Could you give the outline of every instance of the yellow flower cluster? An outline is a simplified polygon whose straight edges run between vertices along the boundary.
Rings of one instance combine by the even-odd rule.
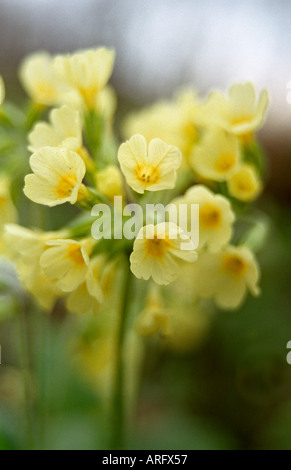
[[[203,101],[193,90],[182,90],[171,100],[159,102],[127,117],[122,125],[124,140],[118,148],[112,125],[115,106],[115,94],[108,84],[113,69],[114,51],[100,48],[52,57],[46,53],[37,53],[25,59],[20,68],[20,79],[37,112],[28,132],[27,143],[31,173],[24,177],[24,195],[32,202],[52,208],[67,203],[73,205],[73,220],[68,221],[64,211],[64,224],[57,230],[32,229],[18,225],[9,194],[8,183],[0,180],[1,230],[5,230],[7,252],[16,265],[23,285],[46,309],[51,309],[58,298],[64,298],[69,311],[77,313],[98,312],[115,288],[117,273],[130,264],[132,281],[138,294],[137,309],[141,313],[136,322],[136,331],[144,336],[159,333],[177,348],[178,330],[187,344],[194,342],[196,332],[205,329],[204,298],[223,309],[234,309],[240,306],[247,293],[259,295],[259,267],[252,249],[238,241],[235,223],[240,220],[241,210],[252,212],[251,202],[261,193],[263,186],[262,156],[254,133],[263,125],[268,101],[267,92],[263,90],[257,101],[255,90],[251,83],[233,85],[226,96],[214,91]],[[93,207],[99,203],[106,204],[113,215],[115,196],[122,196],[124,205],[138,204],[144,211],[148,205],[170,204],[176,208],[176,219],[171,212],[162,222],[157,213],[150,221],[146,216],[132,239],[95,240],[91,232]],[[193,222],[192,205],[199,205],[199,246],[195,245],[190,234]],[[187,209],[186,226],[180,223],[181,206]],[[4,85],[0,79],[0,103],[4,96]],[[196,312],[195,321],[188,316],[187,311]],[[128,213],[122,213],[122,224],[126,224]],[[149,285],[144,291],[139,286]]]
[[[37,53],[27,57],[23,62],[20,69],[20,79],[26,91],[34,102],[41,105],[52,106],[63,104],[68,104],[73,107],[89,109],[98,109],[105,98],[100,96],[106,90],[106,86],[112,72],[114,60],[114,51],[103,48],[93,50],[81,51],[71,55],[60,55],[53,57],[46,53]]]
[[[211,93],[205,101],[199,101],[198,96],[189,90],[180,92],[172,101],[165,101],[152,105],[144,110],[131,114],[127,119],[123,127],[123,132],[126,137],[136,133],[142,133],[148,141],[154,137],[164,138],[168,144],[177,145],[183,153],[184,159],[184,164],[189,166],[195,172],[196,176],[201,182],[216,183],[226,183],[229,196],[244,202],[249,202],[255,199],[260,194],[262,187],[260,169],[251,154],[255,143],[253,134],[262,126],[265,116],[268,100],[267,92],[263,89],[257,104],[255,90],[251,83],[233,85],[230,89],[227,98],[217,92]]]

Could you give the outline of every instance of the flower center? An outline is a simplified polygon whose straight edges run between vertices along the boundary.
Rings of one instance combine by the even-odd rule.
[[[234,155],[230,154],[223,154],[219,156],[215,163],[215,169],[220,173],[224,173],[230,171],[234,166],[236,162]]]
[[[75,244],[70,244],[68,247],[67,255],[78,267],[82,267],[84,264],[84,259],[81,251],[81,247],[79,245]]]
[[[138,167],[137,170],[137,177],[140,182],[146,186],[156,184],[159,179],[159,172],[157,168],[153,166],[149,165],[143,165],[142,167]]]
[[[210,204],[206,204],[201,208],[199,213],[200,215],[200,222],[204,227],[209,228],[216,228],[220,225],[221,219],[221,214],[219,210],[215,207],[214,207]]]
[[[72,174],[68,174],[66,175],[62,175],[57,186],[56,191],[58,198],[65,198],[70,196],[77,182],[77,179],[76,175]]]
[[[191,122],[187,122],[185,126],[184,127],[184,132],[187,138],[191,140],[191,141],[195,141],[197,138],[197,130],[195,125]]]
[[[163,258],[165,254],[166,250],[170,245],[169,239],[168,238],[162,239],[158,239],[156,234],[153,239],[146,239],[146,250],[149,255],[154,257],[157,258]]]
[[[245,262],[237,255],[232,254],[228,254],[224,256],[223,261],[223,265],[226,270],[232,274],[240,276],[244,273],[247,267]]]
[[[254,190],[254,186],[251,181],[245,178],[241,179],[238,179],[236,182],[237,187],[239,191],[244,192],[251,192]]]

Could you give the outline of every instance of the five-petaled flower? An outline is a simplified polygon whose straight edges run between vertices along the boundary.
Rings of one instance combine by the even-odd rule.
[[[177,175],[177,169],[181,166],[182,156],[180,151],[177,147],[169,145],[160,139],[156,138],[150,141],[148,146],[146,139],[142,135],[136,134],[120,146],[118,153],[118,159],[123,173],[129,186],[137,192],[142,194],[145,190],[152,191],[156,191],[174,188]]]
[[[25,183],[24,192],[28,198],[37,203],[52,207],[67,202],[74,204],[79,200],[83,198],[87,188],[81,183],[86,173],[86,168],[82,159],[77,153],[66,148],[42,147],[31,156],[30,161],[30,165],[33,172],[25,177]]]
[[[130,257],[131,269],[137,278],[147,280],[151,277],[157,284],[166,285],[170,283],[178,276],[180,267],[185,262],[194,262],[197,258],[197,254],[189,237],[182,229],[172,222],[167,222],[154,225],[148,225],[141,228],[133,246],[133,251]],[[188,245],[188,249],[183,249],[183,244]]]

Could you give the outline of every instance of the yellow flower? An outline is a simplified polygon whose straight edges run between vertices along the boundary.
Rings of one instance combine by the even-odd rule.
[[[202,297],[213,298],[219,307],[225,309],[236,309],[241,305],[248,291],[249,291],[255,296],[259,295],[260,291],[258,284],[260,274],[258,264],[253,254],[247,247],[243,246],[236,247],[229,245],[220,252],[215,254],[207,253],[201,254],[196,265],[193,270],[193,285],[195,285],[197,290]]]
[[[0,178],[0,227],[7,223],[12,223],[16,221],[17,217],[17,212],[15,207],[12,201],[10,191],[10,182],[8,177],[2,175]]]
[[[97,256],[90,264],[91,269],[87,271],[87,275],[85,281],[78,286],[76,290],[72,291],[69,295],[67,299],[66,305],[68,310],[73,313],[78,314],[83,314],[91,311],[95,314],[99,313],[100,305],[103,300],[103,294],[101,284],[102,271],[104,267],[105,261],[103,256]]]
[[[33,101],[39,104],[51,106],[59,102],[60,98],[61,89],[59,81],[55,77],[52,67],[53,58],[47,52],[39,52],[30,55],[23,60],[19,72],[20,80],[25,90]]]
[[[234,136],[218,128],[214,128],[207,132],[205,136],[199,144],[194,150],[191,160],[192,167],[199,175],[206,179],[217,181],[225,181],[235,173],[239,166],[241,158],[239,140]]]
[[[94,109],[100,93],[106,85],[111,75],[113,67],[115,55],[114,51],[106,48],[101,48],[97,49],[87,50],[68,55],[62,55],[55,57],[53,67],[56,74],[66,85],[78,93],[87,109]]]
[[[230,194],[234,197],[244,202],[248,202],[252,201],[258,197],[261,192],[262,188],[262,184],[255,169],[252,165],[246,163],[241,165],[237,172],[233,175],[227,183],[227,186]]]
[[[169,324],[169,312],[165,307],[160,294],[158,290],[154,287],[150,288],[149,292],[144,309],[143,310],[138,317],[135,326],[135,330],[139,335],[144,336],[150,336],[159,333],[164,336],[170,333]]]
[[[183,261],[190,262],[194,262],[197,258],[197,254],[194,249],[182,250],[182,244],[191,244],[189,236],[179,227],[171,222],[168,222],[155,225],[148,225],[141,228],[133,246],[133,251],[130,257],[131,269],[134,274],[137,278],[147,280],[151,277],[157,284],[166,285],[173,281],[179,274],[180,267]]]
[[[86,172],[86,167],[81,157],[76,153],[66,148],[43,147],[33,154],[30,159],[30,165],[33,172],[25,177],[25,185],[24,192],[26,196],[34,202],[52,207],[67,202],[73,204],[84,195],[85,188],[82,182]]]
[[[5,98],[5,85],[2,77],[0,74],[0,105],[2,104]]]
[[[178,147],[187,160],[192,149],[197,140],[201,114],[201,105],[195,93],[191,90],[186,89],[180,91],[172,101],[160,101],[140,111],[131,113],[125,120],[123,127],[123,135],[127,138],[135,134],[140,134],[144,135],[148,143],[155,138],[160,138],[169,144]]]
[[[123,195],[123,182],[122,175],[118,167],[114,165],[110,165],[103,169],[99,171],[96,175],[96,185],[98,190],[109,199],[113,200],[114,196]]]
[[[40,265],[47,277],[56,282],[56,286],[64,292],[71,292],[78,288],[87,278],[91,273],[89,256],[92,249],[92,244],[91,240],[84,240],[80,242],[73,240],[65,240],[62,239],[58,240],[47,241],[47,249],[42,255],[40,259]]]
[[[38,122],[28,137],[29,141],[29,149],[32,153],[43,147],[65,147],[78,153],[82,145],[82,126],[79,112],[65,105],[58,109],[53,109],[50,114],[50,123],[42,122]]]
[[[113,88],[109,85],[107,85],[97,96],[95,107],[96,111],[103,115],[105,118],[107,122],[110,126],[112,124],[112,120],[117,107],[117,99],[116,94]]]
[[[268,94],[266,90],[262,90],[257,103],[255,89],[252,83],[248,82],[243,84],[235,84],[230,88],[228,97],[227,98],[218,93],[215,92],[211,94],[206,104],[205,108],[210,120],[222,127],[229,132],[241,136],[249,134],[255,131],[262,125],[268,104]]]
[[[33,231],[15,224],[7,224],[5,227],[5,239],[7,251],[10,258],[15,264],[20,278],[23,285],[37,300],[42,307],[48,310],[51,310],[56,300],[62,293],[55,283],[46,276],[39,264],[40,258],[47,248],[46,241],[66,236],[66,232],[49,232]]]
[[[216,195],[206,187],[201,185],[197,185],[190,188],[183,197],[178,198],[173,201],[178,207],[178,212],[180,203],[189,205],[194,204],[199,204],[199,249],[206,246],[208,250],[215,252],[219,250],[230,241],[232,234],[232,229],[235,218],[228,200],[224,197],[220,195]],[[190,232],[191,221],[188,219],[188,226],[187,230]],[[191,216],[191,211],[187,210],[187,214],[188,218]]]
[[[177,175],[176,171],[180,167],[182,156],[178,148],[168,145],[160,139],[153,139],[148,146],[145,138],[139,134],[133,136],[119,147],[118,154],[118,159],[123,173],[129,186],[139,193],[144,193],[144,190],[155,191],[174,188]]]
[[[10,184],[9,179],[3,176],[0,176],[0,253],[5,253],[5,244],[3,240],[3,229],[5,224],[12,223],[16,222],[18,217],[17,215],[17,211],[12,201],[10,193]]]

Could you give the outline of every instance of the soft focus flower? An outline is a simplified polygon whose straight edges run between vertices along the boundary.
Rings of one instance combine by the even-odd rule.
[[[178,147],[181,151],[187,160],[192,149],[197,140],[201,117],[201,104],[196,94],[191,90],[184,89],[180,91],[172,101],[160,101],[140,111],[131,113],[125,120],[123,128],[123,135],[127,138],[135,134],[143,134],[148,143],[155,138],[160,138],[169,144]]]
[[[90,273],[90,262],[89,258],[92,248],[92,240],[83,240],[79,242],[74,240],[65,239],[47,241],[47,250],[42,255],[40,259],[40,265],[48,278],[55,281],[58,288],[65,292],[71,292],[81,285],[87,278]]]
[[[17,211],[12,201],[10,191],[10,187],[11,183],[8,177],[0,175],[0,227],[7,223],[12,223],[16,221],[17,217]]]
[[[44,232],[28,229],[15,224],[7,224],[5,227],[5,241],[7,254],[14,263],[16,267],[23,286],[35,297],[43,308],[50,310],[53,306],[56,300],[62,293],[54,281],[47,277],[39,264],[40,258],[47,248],[46,242],[55,238],[59,238],[66,235],[66,231],[58,232]]]
[[[133,136],[127,141],[121,145],[118,151],[118,159],[123,173],[129,186],[139,193],[144,193],[144,190],[155,191],[174,188],[177,176],[176,171],[180,167],[182,156],[178,148],[168,145],[160,139],[153,139],[148,146],[145,138],[139,134]]]
[[[0,76],[0,105],[2,104],[5,98],[5,86],[4,81],[1,75]]]
[[[111,75],[113,67],[115,54],[113,50],[103,48],[95,49],[78,52],[74,54],[55,56],[53,67],[56,74],[65,84],[73,90],[78,92],[84,103],[88,109],[94,109],[100,93],[106,85]]]
[[[19,73],[20,80],[25,90],[32,100],[36,103],[51,106],[59,102],[61,89],[60,83],[55,76],[52,67],[53,59],[51,55],[45,52],[40,52],[32,54],[25,58],[21,65]]]
[[[86,167],[81,157],[76,153],[66,148],[43,147],[32,155],[30,159],[30,165],[33,172],[25,177],[25,185],[24,192],[26,196],[34,202],[52,207],[67,202],[72,204],[76,203],[78,199],[82,198],[84,188],[82,182],[86,172]]]
[[[234,84],[230,89],[227,97],[215,92],[210,95],[205,108],[209,119],[229,132],[240,136],[249,134],[257,130],[262,125],[267,107],[268,103],[268,94],[266,90],[262,90],[257,103],[255,90],[252,83],[248,82],[243,84]]]
[[[68,296],[66,306],[69,311],[76,314],[84,314],[91,310],[93,314],[99,313],[100,305],[104,301],[101,283],[102,272],[105,265],[105,259],[101,256],[97,256],[90,264],[90,270],[87,271],[87,276],[84,282],[83,282],[73,291]]]
[[[135,330],[139,335],[144,336],[150,336],[159,333],[164,336],[170,333],[169,324],[169,313],[168,309],[166,309],[161,296],[155,285],[149,291],[144,308],[138,317],[135,326]]]
[[[5,245],[3,241],[3,231],[4,225],[8,223],[12,223],[16,222],[18,217],[16,209],[12,201],[10,193],[10,182],[8,178],[0,175],[0,253],[5,252]]]
[[[117,107],[117,99],[116,94],[113,88],[109,85],[108,85],[97,95],[96,99],[95,110],[99,113],[105,117],[107,123],[111,126],[112,124],[112,120]]]
[[[193,245],[188,235],[182,229],[172,222],[167,222],[154,225],[148,225],[141,228],[133,246],[133,251],[130,257],[131,269],[134,274],[137,278],[147,280],[151,277],[157,284],[166,285],[173,281],[178,276],[181,263],[185,262],[194,262],[197,258],[197,254],[194,249],[183,250],[182,244]]]
[[[105,196],[110,200],[113,200],[114,196],[123,195],[123,180],[122,175],[118,167],[114,165],[110,165],[105,168],[101,170],[96,173],[96,185],[98,190]]]
[[[38,122],[28,136],[29,144],[29,149],[32,153],[43,147],[65,147],[76,152],[82,147],[82,125],[79,112],[65,105],[60,108],[52,110],[50,114],[50,123],[42,122]]]
[[[244,299],[249,290],[253,296],[259,295],[260,291],[258,286],[259,276],[259,269],[258,264],[252,252],[245,246],[239,246],[237,247],[229,245],[220,252],[214,254],[206,252],[200,255],[198,261],[193,270],[193,283],[201,296],[214,299],[219,307],[225,309],[234,309],[239,307]]]
[[[230,134],[219,128],[213,128],[207,132],[205,136],[194,150],[191,160],[192,167],[199,175],[206,179],[217,181],[224,181],[230,178],[236,171],[238,169],[241,158],[239,141],[235,136]]]
[[[211,190],[202,185],[197,185],[190,188],[183,197],[178,198],[173,201],[177,206],[179,212],[179,204],[185,204],[189,205],[194,204],[199,204],[199,249],[205,246],[211,251],[218,251],[231,240],[233,225],[235,217],[228,200],[223,196],[214,194]],[[190,231],[191,222],[189,219],[187,231]],[[188,209],[187,214],[188,218],[191,217],[191,211]]]
[[[227,183],[227,186],[230,194],[234,197],[244,202],[248,202],[252,201],[258,197],[262,189],[262,184],[257,172],[253,166],[246,163],[241,165],[237,172],[231,177]]]

